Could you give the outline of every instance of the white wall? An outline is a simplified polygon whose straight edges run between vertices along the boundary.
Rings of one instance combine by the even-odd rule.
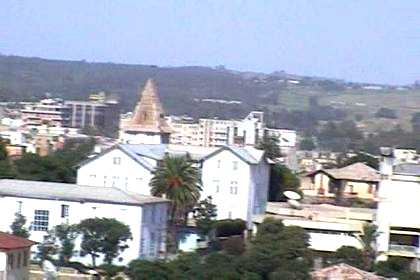
[[[149,183],[152,177],[151,172],[125,153],[119,149],[114,149],[78,168],[77,177],[77,185],[95,186],[116,187],[126,191],[134,192],[145,195],[150,195],[150,188]],[[156,165],[156,161],[148,159],[149,164]]]
[[[268,188],[268,165],[261,163],[260,166],[252,166],[245,162],[228,150],[224,150],[209,158],[203,162],[202,175],[203,190],[201,194],[201,200],[209,196],[213,197],[213,202],[217,207],[217,219],[226,219],[230,218],[234,219],[238,218],[247,221],[249,228],[252,228],[252,212],[257,213],[261,213],[265,211]],[[237,169],[234,171],[234,161],[237,165]],[[238,188],[235,194],[235,187]]]
[[[142,237],[144,239],[145,247],[150,248],[150,240],[148,235],[142,236],[143,232],[149,232],[143,227],[149,223],[157,224],[154,230],[160,229],[165,231],[164,223],[166,226],[166,205],[156,205],[156,221],[142,221],[143,208],[147,211],[151,209],[152,205],[143,205],[143,207],[116,204],[88,203],[84,203],[54,200],[46,200],[25,198],[7,197],[0,197],[0,204],[2,207],[2,219],[0,219],[0,231],[9,231],[12,223],[15,217],[15,213],[21,209],[21,214],[27,218],[27,225],[28,227],[33,223],[35,210],[45,210],[49,211],[49,222],[48,229],[50,230],[55,226],[63,223],[76,224],[85,219],[90,218],[99,217],[114,218],[123,223],[129,226],[134,239],[128,242],[129,247],[119,256],[123,258],[121,264],[125,264],[141,255],[140,248],[140,242]],[[46,231],[37,231],[31,230],[29,239],[39,242],[43,241],[43,237],[46,235]],[[69,217],[61,218],[61,204],[69,205]],[[82,257],[75,256],[73,260],[84,262],[90,264],[91,261],[90,256]],[[155,244],[154,247],[162,247],[162,244]],[[118,263],[118,258],[114,261]],[[78,245],[76,250],[79,250]]]
[[[161,144],[162,142],[161,135],[159,134],[149,134],[139,133],[137,134],[127,133],[123,131],[120,131],[120,142],[126,144]]]

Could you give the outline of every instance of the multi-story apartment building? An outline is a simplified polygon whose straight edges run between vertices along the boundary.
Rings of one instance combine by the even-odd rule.
[[[377,239],[377,248],[379,255],[378,260],[386,260],[388,257],[397,256],[408,258],[412,260],[412,265],[415,270],[420,271],[420,217],[418,214],[420,203],[420,164],[412,163],[400,163],[395,160],[394,150],[390,148],[381,148],[382,157],[380,169],[381,177],[379,185],[377,220],[379,235]]]
[[[230,120],[216,119],[200,118],[196,123],[190,118],[186,118],[173,116],[167,117],[168,122],[173,130],[170,139],[170,143],[186,145],[194,145],[206,147],[220,147],[226,145],[255,145],[264,137],[265,127],[263,120],[263,112],[254,111],[241,120]]]
[[[77,128],[94,127],[106,131],[104,132],[114,133],[118,130],[120,117],[118,104],[117,100],[107,99],[105,93],[90,95],[90,101],[66,101],[65,105],[69,107],[69,126]]]
[[[40,126],[44,124],[51,126],[57,126],[66,127],[69,125],[70,113],[68,106],[66,106],[62,100],[58,99],[44,99],[37,103],[28,105],[23,109],[21,111],[22,118],[24,126],[28,128]]]

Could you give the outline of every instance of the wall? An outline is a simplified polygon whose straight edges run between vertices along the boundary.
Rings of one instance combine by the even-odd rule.
[[[114,149],[80,167],[77,173],[77,184],[81,185],[94,186],[116,187],[126,191],[134,192],[145,195],[150,195],[150,188],[149,183],[152,176],[151,172],[142,166],[135,160],[119,149]],[[156,161],[149,160],[149,164],[156,165]],[[120,161],[116,159],[120,157]]]
[[[120,142],[126,144],[159,144],[163,143],[162,138],[160,134],[156,134],[138,133],[128,133],[121,129],[120,134]]]
[[[201,194],[201,200],[209,196],[213,197],[213,202],[217,207],[217,219],[239,218],[244,220],[248,220],[248,209],[250,202],[249,198],[250,192],[250,168],[248,164],[244,162],[238,157],[228,150],[224,150],[209,158],[203,162],[202,175],[203,190]],[[232,169],[235,161],[237,164],[237,170]],[[236,187],[237,188],[236,195],[235,192]]]

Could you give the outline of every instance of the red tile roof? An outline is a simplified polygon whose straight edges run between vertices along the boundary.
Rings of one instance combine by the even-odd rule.
[[[35,244],[37,243],[35,242],[25,238],[20,237],[10,234],[2,232],[0,232],[0,250],[12,250],[17,249],[30,247]]]

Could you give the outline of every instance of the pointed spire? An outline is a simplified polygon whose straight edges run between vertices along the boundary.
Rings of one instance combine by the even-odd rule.
[[[170,133],[171,129],[164,118],[164,111],[161,104],[158,96],[156,84],[152,79],[148,79],[143,90],[144,91],[140,91],[139,101],[137,104],[132,118],[130,124],[127,129],[133,131],[145,132],[164,133]]]

